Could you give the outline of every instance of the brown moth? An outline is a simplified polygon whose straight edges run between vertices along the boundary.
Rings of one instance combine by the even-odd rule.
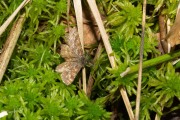
[[[172,48],[175,44],[176,45],[180,44],[180,11],[178,11],[177,18],[176,16],[175,23],[173,25],[166,38],[167,42],[171,45]]]
[[[61,78],[63,82],[67,85],[70,85],[74,80],[76,76],[81,69],[83,66],[84,68],[85,60],[85,59],[81,45],[78,33],[76,28],[74,26],[73,28],[69,28],[69,34],[66,35],[66,44],[61,44],[61,50],[60,54],[65,60],[66,61],[57,66],[55,71],[59,73],[61,73]]]

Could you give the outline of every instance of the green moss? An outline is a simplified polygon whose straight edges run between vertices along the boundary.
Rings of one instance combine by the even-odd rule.
[[[106,120],[110,119],[111,113],[111,105],[118,101],[123,100],[119,94],[119,87],[125,87],[131,102],[134,110],[137,82],[137,73],[133,72],[138,68],[141,33],[142,1],[134,0],[131,1],[127,0],[98,0],[96,1],[105,21],[104,22],[108,32],[113,51],[112,55],[115,55],[117,67],[113,69],[109,68],[110,64],[105,50],[102,50],[100,56],[94,64],[93,67],[87,70],[87,75],[91,74],[94,80],[94,84],[89,98],[80,90],[78,85],[74,83],[73,85],[67,86],[63,83],[59,75],[54,70],[57,65],[63,62],[62,58],[57,51],[59,51],[59,47],[65,36],[65,31],[67,26],[66,21],[67,0],[33,0],[14,18],[17,19],[24,10],[26,13],[26,20],[22,31],[5,75],[4,74],[3,82],[0,87],[0,112],[4,110],[8,111],[8,116],[4,119],[18,119],[31,120],[35,119],[87,120]],[[166,6],[162,11],[163,14],[167,14],[171,19],[174,19],[178,1],[149,0],[147,8],[151,5],[150,10],[146,18],[147,23],[145,35],[144,58],[148,62],[144,62],[144,67],[148,69],[143,70],[143,74],[141,104],[141,120],[149,120],[151,115],[155,112],[159,115],[163,115],[162,109],[165,107],[171,107],[175,97],[180,99],[179,87],[180,85],[179,74],[171,64],[165,62],[174,56],[166,55],[164,59],[159,59],[163,57],[163,56],[155,58],[160,55],[156,45],[158,45],[157,38],[153,35],[159,30],[157,21],[160,9],[162,6]],[[23,0],[0,0],[0,25],[6,20],[22,1]],[[9,33],[9,31],[13,23],[12,23],[2,35],[0,42],[0,46],[1,48]],[[132,68],[132,73],[122,78],[120,74],[129,67]],[[71,3],[70,15],[74,15],[73,6]],[[118,108],[119,111],[126,108]],[[127,118],[125,115],[121,119]],[[124,112],[119,114],[126,115]]]

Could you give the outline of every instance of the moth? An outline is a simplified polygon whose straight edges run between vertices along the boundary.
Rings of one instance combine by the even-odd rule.
[[[85,65],[86,61],[85,56],[83,53],[83,52],[79,37],[76,27],[72,27],[74,28],[69,28],[69,35],[68,33],[65,37],[66,39],[65,43],[67,44],[61,44],[61,49],[60,53],[61,57],[65,59],[65,62],[64,62],[56,67],[55,71],[61,74],[61,78],[63,82],[67,85],[70,85],[72,83],[79,72]]]

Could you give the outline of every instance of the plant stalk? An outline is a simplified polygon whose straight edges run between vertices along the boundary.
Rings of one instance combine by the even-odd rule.
[[[144,44],[145,30],[146,15],[146,0],[144,0],[143,4],[143,8],[142,23],[142,31],[141,38],[140,53],[139,67],[138,80],[137,92],[136,101],[136,107],[135,116],[135,120],[139,120],[140,105],[141,92],[141,88],[142,74],[143,59]]]
[[[83,52],[84,54],[84,47],[83,32],[83,20],[82,9],[82,5],[81,0],[73,0],[74,6],[76,17],[78,32],[79,36]],[[83,89],[86,94],[87,94],[86,89],[87,91],[86,85],[87,87],[86,82],[86,70],[84,67],[82,70],[82,75],[83,85]]]
[[[180,51],[176,51],[176,52],[165,54],[161,56],[157,57],[153,59],[148,60],[144,62],[143,63],[142,67],[143,69],[157,65],[161,63],[169,61],[174,59],[178,57],[180,57]],[[139,66],[138,68],[139,64],[136,64],[136,65],[129,67],[123,72],[119,75],[122,77],[123,77],[129,74],[137,72],[139,68]]]
[[[24,12],[14,24],[11,29],[10,33],[4,45],[2,54],[0,56],[0,84],[2,80],[2,79],[7,67],[12,54],[16,44],[21,32],[23,25],[25,21],[25,14]]]
[[[24,0],[18,7],[11,15],[3,24],[0,28],[0,37],[2,34],[6,29],[12,21],[14,18],[18,13],[26,4],[30,2],[30,0]]]
[[[113,53],[112,48],[108,39],[108,36],[104,27],[102,20],[100,16],[100,14],[98,10],[97,5],[95,0],[87,0],[89,6],[92,12],[96,22],[100,31],[104,45],[109,59],[110,63],[113,69],[116,65],[115,60],[113,55],[110,55]],[[127,94],[126,90],[124,88],[120,87],[120,92],[122,96],[124,102],[129,116],[130,118],[130,120],[133,120],[134,118],[134,116],[130,102],[128,97]]]

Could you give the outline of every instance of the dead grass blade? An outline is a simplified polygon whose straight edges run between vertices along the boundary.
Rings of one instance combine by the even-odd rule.
[[[16,44],[21,32],[23,24],[24,24],[25,18],[25,14],[26,13],[22,14],[19,18],[14,24],[12,27],[8,37],[3,47],[3,49],[2,53],[0,57],[0,84],[2,80],[2,79],[8,64],[14,49]]]
[[[81,0],[73,0],[75,11],[76,17],[77,25],[79,36],[81,43],[83,51],[84,53],[84,49],[83,34],[83,22],[82,9],[82,5]],[[86,86],[86,70],[84,67],[82,70],[82,75],[83,85],[83,89],[85,93],[87,93],[86,90],[87,89]]]
[[[140,51],[140,55],[139,66],[138,81],[137,91],[136,102],[136,107],[135,116],[135,120],[139,120],[140,105],[141,90],[142,73],[143,56],[144,46],[145,29],[146,17],[146,0],[144,0],[143,3],[143,8],[142,23],[142,31],[141,38]]]
[[[11,15],[10,17],[9,15],[9,17],[3,24],[0,28],[0,37],[2,34],[6,29],[12,21],[14,18],[18,13],[26,4],[30,2],[30,0],[24,0],[18,7]]]
[[[108,36],[104,27],[102,20],[100,16],[100,14],[97,7],[95,0],[87,0],[88,3],[93,14],[96,21],[102,37],[105,48],[108,55],[109,60],[112,67],[113,69],[116,66],[114,56],[112,54],[113,52],[110,44],[108,38]],[[120,88],[120,92],[122,96],[124,102],[130,118],[132,120],[134,119],[134,115],[130,104],[129,98],[128,98],[126,90],[122,87]]]

